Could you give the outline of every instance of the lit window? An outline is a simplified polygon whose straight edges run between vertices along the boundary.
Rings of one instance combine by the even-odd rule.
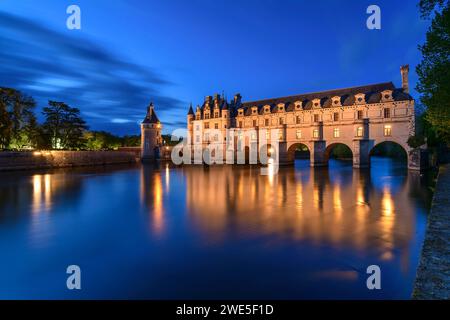
[[[251,140],[257,140],[257,136],[256,132],[252,132],[251,135]]]
[[[384,136],[391,136],[391,125],[385,125],[384,128]]]
[[[266,140],[270,140],[270,130],[266,130]]]
[[[334,138],[339,138],[340,135],[339,128],[334,128],[334,130],[333,134]]]
[[[313,138],[319,138],[319,130],[318,129],[314,129],[313,132]]]
[[[302,134],[301,130],[297,130],[296,133],[296,137],[297,139],[301,139],[302,138]]]
[[[281,130],[278,131],[278,136],[279,140],[283,140],[283,131]]]
[[[364,132],[363,127],[358,127],[357,130],[357,137],[363,137]]]

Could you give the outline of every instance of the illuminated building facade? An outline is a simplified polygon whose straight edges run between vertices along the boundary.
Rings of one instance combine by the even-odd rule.
[[[246,102],[241,102],[241,94],[236,94],[232,100],[228,101],[220,95],[207,96],[202,105],[198,105],[195,110],[190,105],[187,117],[188,143],[192,145],[200,145],[204,148],[208,148],[212,145],[222,148],[224,156],[232,138],[234,142],[233,148],[243,150],[246,155],[252,144],[256,144],[258,150],[262,147],[259,135],[264,132],[268,146],[273,138],[272,130],[277,130],[279,160],[281,164],[293,163],[296,151],[299,147],[308,148],[312,167],[327,165],[331,150],[338,144],[345,144],[353,153],[353,167],[369,167],[371,150],[377,145],[384,142],[393,142],[399,144],[407,153],[411,150],[407,143],[408,138],[415,133],[414,100],[409,93],[408,73],[409,65],[400,67],[402,83],[401,88],[397,88],[390,82],[276,98]],[[228,136],[227,129],[234,129],[238,132],[233,137]]]

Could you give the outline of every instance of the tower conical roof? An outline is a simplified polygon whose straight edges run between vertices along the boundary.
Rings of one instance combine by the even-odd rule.
[[[194,115],[193,108],[192,107],[192,103],[191,103],[189,108],[188,115]]]
[[[151,102],[147,109],[147,114],[145,118],[142,123],[146,124],[147,123],[156,123],[156,124],[160,123],[160,122],[154,110],[153,102],[152,104]]]

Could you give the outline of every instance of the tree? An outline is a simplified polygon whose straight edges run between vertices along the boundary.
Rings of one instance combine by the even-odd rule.
[[[31,146],[31,137],[28,135],[31,128],[38,124],[33,112],[36,104],[33,98],[24,94],[17,90],[10,88],[6,88],[0,87],[0,148],[6,148],[11,147],[20,149],[27,146]]]
[[[426,119],[434,129],[436,133],[445,143],[450,144],[450,42],[450,5],[449,1],[443,0],[421,0],[419,5],[423,17],[428,17],[435,8],[442,9],[441,12],[436,11],[430,27],[427,32],[425,44],[419,47],[423,57],[421,62],[416,69],[419,79],[417,87],[418,92],[421,93],[420,102],[427,107],[426,115]]]
[[[71,107],[63,102],[49,101],[49,105],[42,110],[45,117],[45,121],[43,125],[43,130],[47,140],[47,144],[54,149],[81,149],[85,143],[83,135],[87,127],[85,121],[81,118],[79,109]]]
[[[103,131],[94,131],[85,133],[86,145],[87,150],[95,150],[116,149],[123,145],[122,141],[124,139],[110,133]]]

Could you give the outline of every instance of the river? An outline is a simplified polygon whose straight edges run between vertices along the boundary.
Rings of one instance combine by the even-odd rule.
[[[406,171],[405,164],[391,159],[373,157],[371,169],[357,171],[346,161],[330,160],[329,168],[310,168],[307,160],[296,160],[295,167],[281,167],[277,175],[262,176],[258,167],[236,166],[194,166],[174,167],[164,164],[82,168],[0,173],[0,298],[5,299],[128,299],[262,299],[406,299],[410,297],[426,226],[426,220],[432,196],[432,178],[430,174],[420,175]],[[68,265],[78,265],[81,270],[81,290],[68,290],[66,285]],[[368,265],[379,265],[381,272],[381,290],[367,290]]]

